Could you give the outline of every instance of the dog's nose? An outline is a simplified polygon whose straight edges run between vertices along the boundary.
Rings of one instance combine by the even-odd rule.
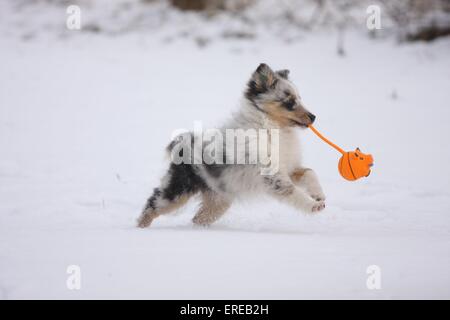
[[[310,113],[307,114],[308,117],[311,121],[312,124],[315,120],[316,116],[314,114]]]

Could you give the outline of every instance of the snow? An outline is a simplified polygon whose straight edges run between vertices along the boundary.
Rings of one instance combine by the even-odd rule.
[[[345,57],[336,55],[336,33],[318,31],[291,44],[269,36],[248,41],[233,39],[212,42],[202,48],[189,38],[168,42],[165,32],[152,34],[132,33],[116,36],[80,33],[61,38],[49,33],[39,33],[26,40],[4,25],[4,35],[0,40],[0,299],[54,298],[71,299],[119,298],[158,299],[251,299],[356,298],[369,299],[450,298],[450,152],[448,148],[449,125],[450,39],[444,39],[428,44],[400,45],[389,39],[370,40],[355,31],[345,35]],[[150,229],[136,229],[135,222],[145,201],[167,166],[163,150],[175,128],[192,129],[195,120],[203,121],[205,127],[220,123],[236,107],[247,78],[261,61],[277,68],[288,68],[307,106],[317,117],[316,127],[345,149],[359,148],[374,155],[375,163],[372,174],[366,179],[350,183],[339,177],[337,170],[338,154],[310,132],[301,131],[305,165],[316,169],[327,195],[327,209],[318,215],[308,216],[264,196],[232,207],[225,217],[209,229],[195,228],[190,222],[197,204],[193,201],[176,215],[159,218]],[[81,266],[81,290],[69,290],[66,285],[68,265]],[[381,290],[368,290],[366,268],[377,264],[381,269]]]

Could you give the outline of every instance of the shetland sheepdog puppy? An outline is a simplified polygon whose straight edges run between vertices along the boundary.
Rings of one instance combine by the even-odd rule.
[[[167,147],[167,152],[173,157],[168,169],[163,177],[160,184],[147,201],[138,221],[138,227],[148,227],[157,216],[170,213],[184,205],[192,196],[200,195],[201,204],[193,219],[194,224],[207,226],[218,220],[227,210],[236,199],[266,193],[306,213],[315,213],[325,209],[325,197],[316,175],[312,169],[302,167],[300,163],[300,149],[296,129],[306,128],[315,121],[315,116],[305,108],[296,88],[289,78],[289,70],[274,71],[266,64],[262,63],[256,68],[248,82],[238,111],[214,133],[219,136],[223,134],[228,139],[216,139],[215,146],[223,147],[215,150],[214,161],[205,158],[205,152],[196,151],[196,134],[191,132],[177,136]],[[264,150],[269,150],[270,163],[262,161],[259,152],[252,160],[252,151],[265,144]],[[238,143],[229,143],[228,133],[240,131],[245,137]],[[269,131],[271,135],[265,134],[264,144],[254,143],[262,133]],[[199,149],[206,146],[203,140]],[[240,162],[235,159],[245,160]]]

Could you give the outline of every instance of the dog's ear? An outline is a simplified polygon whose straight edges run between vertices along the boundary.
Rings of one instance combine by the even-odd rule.
[[[276,71],[276,74],[282,78],[287,79],[288,79],[288,76],[290,72],[288,69],[282,69],[284,70],[280,70]]]
[[[261,63],[255,71],[252,76],[252,80],[255,82],[256,86],[260,88],[261,89],[266,89],[271,88],[275,86],[277,80],[274,72],[267,64],[263,63]]]

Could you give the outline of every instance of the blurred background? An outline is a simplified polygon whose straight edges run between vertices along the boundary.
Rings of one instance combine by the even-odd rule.
[[[114,1],[102,0],[28,0],[8,1],[2,0],[2,9],[0,14],[2,27],[12,34],[28,39],[39,36],[42,32],[52,32],[61,37],[69,36],[70,32],[61,26],[64,20],[60,12],[71,5],[78,5],[82,10],[82,30],[86,32],[118,36],[130,33],[157,34],[166,42],[175,41],[181,38],[188,38],[202,48],[212,42],[233,39],[245,41],[257,41],[269,36],[274,36],[287,43],[298,41],[304,36],[319,30],[333,32],[344,33],[350,29],[356,29],[370,37],[393,37],[399,41],[430,41],[450,34],[450,2],[446,0],[310,0],[121,0]],[[366,25],[367,16],[366,9],[372,5],[378,6],[382,13],[382,29],[376,31],[361,27]]]

